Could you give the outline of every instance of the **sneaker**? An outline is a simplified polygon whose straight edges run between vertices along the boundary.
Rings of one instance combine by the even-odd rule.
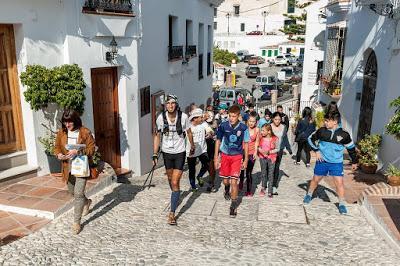
[[[251,192],[246,192],[245,196],[248,197],[252,197],[253,195],[253,193]]]
[[[265,194],[265,190],[263,187],[260,191],[260,197],[264,197],[266,193]]]
[[[306,165],[307,168],[310,168],[311,166],[308,162]]]
[[[305,204],[309,204],[311,202],[312,198],[309,194],[306,194],[303,200],[304,205]]]
[[[237,215],[237,209],[236,209],[232,207],[230,207],[230,216],[231,218],[235,218]]]
[[[297,162],[295,159],[294,164],[295,165],[300,165],[300,162]]]
[[[273,198],[273,194],[272,193],[268,193],[268,197],[271,198]]]
[[[339,209],[339,213],[342,214],[347,214],[347,209],[345,205],[341,204],[339,204],[338,209]]]
[[[239,182],[239,190],[242,191],[243,189],[243,182]]]
[[[204,182],[202,178],[199,177],[197,178],[199,186],[202,187],[204,186]]]
[[[273,187],[273,195],[278,195],[277,188],[275,187]]]
[[[230,193],[229,192],[225,192],[224,195],[225,200],[229,201],[231,198]]]
[[[211,189],[212,194],[213,193],[216,193],[217,191],[217,189],[214,185]]]
[[[191,187],[189,191],[192,192],[193,192],[193,193],[198,191],[198,188],[196,187],[192,187],[192,189]]]

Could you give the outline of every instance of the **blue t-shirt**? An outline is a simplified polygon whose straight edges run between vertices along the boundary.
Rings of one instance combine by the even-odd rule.
[[[228,120],[225,122],[221,123],[217,131],[217,139],[221,141],[220,151],[228,155],[234,155],[243,154],[243,142],[250,142],[250,136],[248,128],[245,124],[240,122],[239,122],[234,129]]]
[[[260,128],[266,124],[271,124],[272,121],[271,120],[267,121],[265,118],[261,118],[258,123],[258,127]]]

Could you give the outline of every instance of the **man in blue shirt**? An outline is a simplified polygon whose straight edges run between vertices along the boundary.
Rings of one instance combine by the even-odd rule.
[[[241,171],[247,168],[248,156],[248,143],[250,139],[248,127],[239,121],[240,109],[238,105],[234,105],[228,110],[229,120],[221,123],[217,131],[217,138],[215,146],[215,152],[214,157],[215,169],[220,169],[219,173],[223,180],[225,187],[225,199],[227,200],[231,199],[230,216],[234,218],[237,214],[238,199],[238,181]],[[221,162],[221,166],[220,164],[219,152],[220,152]]]

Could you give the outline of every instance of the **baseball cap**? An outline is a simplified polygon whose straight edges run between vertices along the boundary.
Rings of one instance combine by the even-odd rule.
[[[228,108],[228,107],[225,103],[221,103],[218,107],[219,110],[227,110]]]
[[[189,118],[190,121],[194,118],[203,116],[203,111],[199,108],[194,109],[191,113],[191,114]]]
[[[178,101],[178,97],[176,95],[170,94],[168,96],[167,94],[166,101],[167,102],[173,102],[177,103]]]

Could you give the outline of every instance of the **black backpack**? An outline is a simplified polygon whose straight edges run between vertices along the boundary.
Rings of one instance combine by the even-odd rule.
[[[181,136],[185,137],[185,135],[183,131],[181,120],[182,120],[182,111],[178,110],[177,109],[177,113],[176,130],[178,135]],[[163,119],[163,134],[168,134],[169,132],[169,124],[167,119],[166,112],[164,112],[162,113]]]

